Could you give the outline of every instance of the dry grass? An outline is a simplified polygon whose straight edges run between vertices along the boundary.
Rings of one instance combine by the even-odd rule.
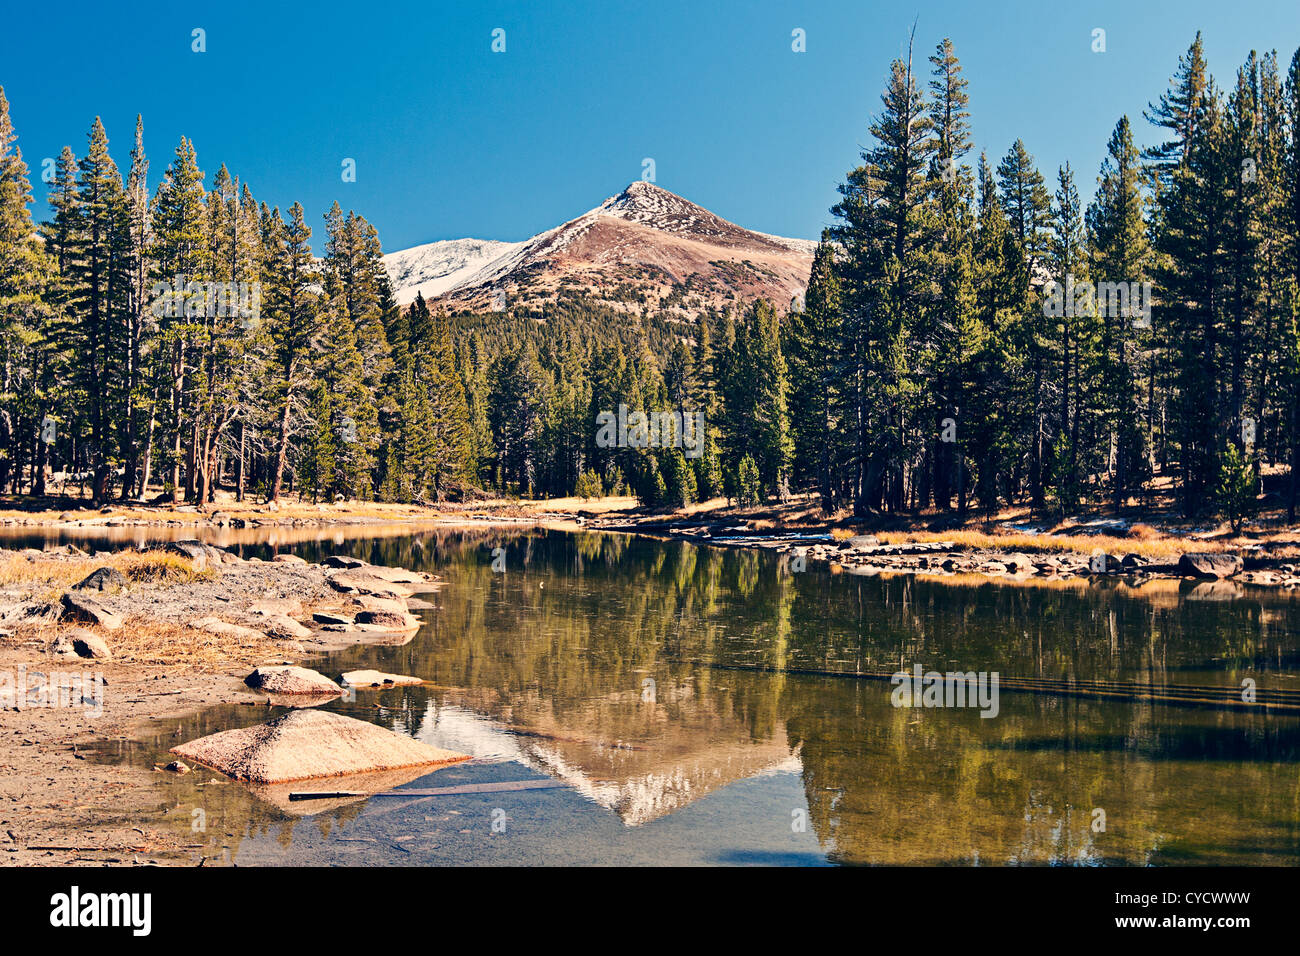
[[[523,499],[514,503],[497,500],[488,500],[474,503],[474,509],[490,512],[508,508],[511,503],[518,506],[524,513],[573,512],[588,514],[599,514],[631,510],[639,504],[635,497],[627,496],[607,496],[602,498],[583,499],[579,497],[566,497],[546,499]]]
[[[1223,548],[1222,543],[1174,538],[1122,538],[1105,535],[1065,535],[1014,533],[994,534],[969,530],[953,530],[944,532],[898,532],[884,531],[874,533],[882,542],[892,544],[949,541],[964,549],[1040,552],[1076,552],[1090,554],[1099,548],[1109,553],[1133,553],[1149,558],[1171,558],[1188,551],[1217,551]],[[837,529],[831,533],[838,538]]]
[[[205,672],[238,671],[271,661],[296,660],[302,656],[302,648],[297,642],[264,635],[253,639],[241,640],[134,613],[127,617],[122,628],[110,631],[93,625],[77,624],[79,628],[99,634],[112,648],[115,662],[195,669]],[[37,624],[22,624],[15,628],[13,636],[4,642],[8,645],[26,644],[40,648],[47,647],[65,625],[44,622]]]
[[[29,556],[18,552],[0,556],[0,587],[23,587],[35,590],[50,589],[66,590],[99,568],[107,566],[119,570],[131,583],[175,583],[180,584],[209,579],[216,573],[210,569],[196,570],[191,560],[178,555],[155,551],[123,551],[92,557],[71,557],[55,555]]]
[[[257,639],[241,640],[151,618],[145,615],[130,615],[120,630],[103,634],[113,648],[116,659],[174,667],[191,667],[210,672],[236,668],[246,668],[272,660],[286,660],[301,657],[301,648],[296,641],[279,639],[264,635]]]

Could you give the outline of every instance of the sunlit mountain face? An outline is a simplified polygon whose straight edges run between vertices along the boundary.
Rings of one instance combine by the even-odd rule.
[[[388,254],[384,260],[399,302],[411,302],[418,294],[454,309],[536,308],[574,298],[603,302],[625,312],[654,311],[693,316],[697,310],[763,298],[784,306],[805,292],[815,242],[766,235],[740,227],[689,201],[649,182],[636,182],[587,213],[520,243],[509,243],[470,239],[444,240]]]

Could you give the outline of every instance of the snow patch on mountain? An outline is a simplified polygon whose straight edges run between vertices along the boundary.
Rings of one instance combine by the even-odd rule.
[[[398,302],[404,305],[414,301],[418,293],[427,299],[442,295],[488,264],[524,244],[467,238],[432,242],[385,255],[384,262]]]

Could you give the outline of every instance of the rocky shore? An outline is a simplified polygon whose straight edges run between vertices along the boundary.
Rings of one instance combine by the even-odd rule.
[[[1128,551],[1111,537],[1104,540],[1111,548],[1080,546],[1076,538],[1069,545],[1028,547],[1010,540],[1007,546],[973,546],[958,540],[884,541],[873,535],[840,536],[817,530],[780,531],[756,527],[744,521],[643,520],[634,522],[608,520],[588,523],[589,527],[688,541],[711,546],[752,548],[777,552],[794,572],[812,564],[827,564],[835,571],[857,574],[906,573],[940,576],[977,575],[1016,581],[1118,578],[1134,586],[1153,579],[1231,580],[1246,585],[1286,588],[1300,587],[1300,559],[1290,555],[1276,556],[1263,546],[1249,546],[1232,550],[1189,550],[1184,541],[1162,553],[1148,546]]]
[[[218,704],[311,706],[340,695],[390,686],[413,678],[369,672],[327,676],[310,669],[313,654],[357,643],[408,643],[421,625],[413,610],[431,606],[418,596],[438,588],[436,576],[335,556],[316,566],[286,553],[267,561],[248,559],[196,540],[182,540],[145,550],[91,554],[69,544],[47,550],[0,551],[0,865],[194,864],[202,862],[197,844],[186,844],[173,828],[150,826],[147,808],[156,803],[155,773],[189,772],[184,760],[167,762],[155,771],[95,759],[136,737],[141,727]],[[331,757],[323,740],[320,754],[301,754],[329,771]],[[371,757],[383,767],[383,741]],[[398,754],[410,741],[391,743]]]

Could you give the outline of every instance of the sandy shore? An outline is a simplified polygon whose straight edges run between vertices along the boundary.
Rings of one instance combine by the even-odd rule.
[[[375,568],[329,568],[296,560],[249,561],[196,542],[177,549],[88,555],[71,548],[0,552],[0,865],[194,865],[204,863],[204,847],[174,827],[161,827],[160,771],[109,758],[165,721],[222,703],[264,707],[270,699],[245,687],[244,678],[255,666],[271,663],[311,663],[322,650],[361,642],[409,640],[416,626],[406,607],[421,607],[420,599],[402,594],[437,587],[422,575]],[[57,638],[79,634],[101,639],[111,651],[111,659],[51,652]],[[126,587],[78,590],[73,585],[96,568],[112,568],[126,578]],[[62,605],[64,594],[104,616],[100,623]],[[358,623],[373,606],[397,617],[384,625]],[[368,570],[423,583],[393,586]]]

